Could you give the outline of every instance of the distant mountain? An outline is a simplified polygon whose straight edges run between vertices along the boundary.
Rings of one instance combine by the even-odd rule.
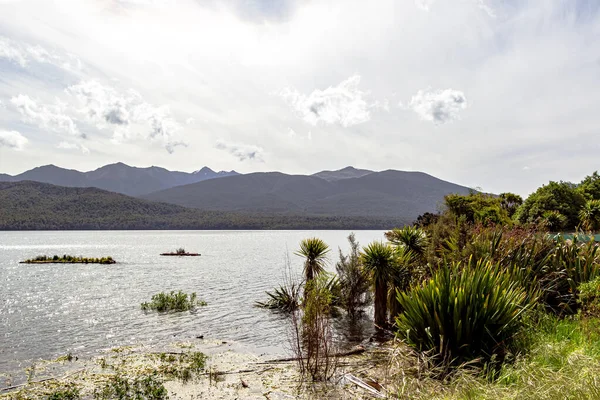
[[[317,177],[324,179],[328,181],[334,181],[342,179],[353,178],[357,178],[374,172],[374,171],[362,169],[357,169],[351,166],[335,171],[330,171],[326,170],[311,175]]]
[[[137,196],[182,185],[194,183],[210,179],[239,175],[236,171],[224,171],[216,172],[207,167],[192,173],[173,171],[154,166],[146,168],[132,167],[122,163],[116,163],[101,167],[93,171],[85,172],[61,168],[53,165],[49,165],[38,167],[15,176],[0,174],[0,181],[7,181],[11,182],[27,180],[69,187],[94,187],[133,196]]]
[[[308,217],[304,215],[260,215],[190,209],[175,205],[147,201],[95,188],[83,188],[65,187],[30,181],[0,182],[0,230],[57,230],[164,229],[364,229],[388,229],[408,222],[399,219],[355,218],[343,218],[326,216],[318,217]]]
[[[230,177],[223,179],[202,181],[194,184],[180,186],[142,196],[144,199],[169,203],[206,210],[244,212],[362,217],[397,218],[411,222],[419,215],[425,212],[435,212],[446,194],[453,193],[467,194],[472,189],[441,180],[421,172],[408,172],[390,170],[379,172],[373,172],[354,178],[323,179],[315,176],[291,175],[276,172],[264,173],[255,173]],[[357,173],[351,169],[348,173]],[[339,177],[344,174],[337,171]]]

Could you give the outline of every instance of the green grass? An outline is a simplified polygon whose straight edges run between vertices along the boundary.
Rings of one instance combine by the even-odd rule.
[[[197,299],[196,293],[192,293],[189,295],[181,291],[176,292],[172,291],[169,293],[163,292],[153,295],[150,302],[141,303],[142,310],[146,311],[151,310],[160,312],[179,311],[177,312],[192,310],[198,306],[206,306],[207,302]]]
[[[407,379],[405,375],[402,383],[398,382],[397,397],[405,399],[445,399],[449,400],[470,399],[495,400],[503,399],[526,400],[547,400],[564,399],[583,400],[600,399],[600,319],[582,319],[576,316],[563,319],[547,314],[537,314],[530,318],[519,339],[528,350],[516,356],[512,362],[506,362],[497,370],[482,374],[480,370],[470,370],[466,368],[459,370],[445,382],[422,376]]]
[[[98,258],[66,255],[61,256],[56,255],[52,256],[41,255],[34,258],[23,261],[20,263],[82,263],[89,264],[87,263],[102,264],[112,264],[116,261],[110,256]]]
[[[139,399],[158,400],[169,399],[167,391],[160,380],[154,374],[141,377],[129,378],[123,375],[118,374],[111,377],[104,387],[94,391],[94,398],[98,400],[125,399]]]

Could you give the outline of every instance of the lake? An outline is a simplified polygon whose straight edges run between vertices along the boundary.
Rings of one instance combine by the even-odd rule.
[[[131,344],[156,344],[190,340],[198,336],[239,342],[258,353],[284,354],[287,345],[286,322],[282,315],[254,307],[254,302],[266,299],[265,291],[281,284],[286,274],[286,254],[289,254],[292,270],[299,274],[302,270],[302,259],[294,254],[301,239],[314,236],[320,237],[330,245],[330,270],[335,270],[334,265],[338,258],[338,247],[348,252],[347,231],[63,231],[29,232],[0,232],[0,372],[8,372],[25,367],[39,359],[52,359],[70,352],[78,356],[95,354],[107,348]],[[195,311],[170,314],[144,313],[139,305],[158,292],[178,290],[198,293],[198,298],[208,302],[208,306],[199,308]],[[19,264],[23,259],[43,255],[66,254],[94,257],[111,256],[118,262],[112,265],[84,264]],[[356,238],[364,246],[371,240],[384,240],[383,231],[356,231]],[[203,254],[199,257],[160,257],[160,253],[180,248]],[[349,331],[339,328],[343,334],[359,341],[368,333],[354,326]]]

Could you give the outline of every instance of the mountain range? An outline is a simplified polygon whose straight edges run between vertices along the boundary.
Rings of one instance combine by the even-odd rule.
[[[154,166],[145,168],[132,167],[122,163],[117,163],[104,166],[92,171],[86,172],[61,168],[54,165],[48,165],[37,167],[17,175],[13,176],[5,174],[0,174],[0,181],[16,182],[21,181],[33,181],[68,187],[94,187],[131,196],[138,196],[180,185],[189,184],[216,178],[239,175],[236,171],[222,171],[216,172],[206,167],[191,173],[172,171],[159,167]]]
[[[335,171],[323,171],[310,175],[292,175],[279,172],[261,172],[245,174],[224,171],[216,172],[206,167],[192,173],[170,171],[159,167],[139,168],[117,163],[104,166],[93,171],[82,172],[49,165],[38,167],[15,176],[0,174],[0,181],[16,182],[31,181],[67,188],[96,188],[138,198],[144,202],[132,205],[132,212],[141,209],[146,216],[149,204],[162,203],[214,213],[232,213],[238,216],[285,217],[296,222],[300,218],[363,218],[380,221],[412,222],[419,214],[437,211],[446,194],[453,193],[465,194],[471,192],[469,188],[441,180],[425,173],[389,170],[379,172],[348,167]],[[31,197],[40,200],[40,186],[24,186],[17,190],[15,186],[10,186],[13,196],[21,195],[23,202],[31,203],[26,190],[33,190]],[[105,215],[103,211],[97,208],[112,203],[116,198],[100,202],[93,202],[91,192],[86,192],[85,202],[90,203],[90,213]],[[60,189],[45,190],[56,198],[51,204],[60,204]],[[73,199],[77,199],[77,192],[69,191],[68,195]],[[180,209],[177,215],[185,215]],[[102,195],[105,200],[107,195],[103,191]],[[199,220],[195,213],[192,219]]]

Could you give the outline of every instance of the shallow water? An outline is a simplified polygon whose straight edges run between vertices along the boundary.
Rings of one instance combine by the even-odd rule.
[[[0,373],[25,367],[39,359],[51,359],[64,354],[89,355],[110,347],[132,344],[156,344],[187,340],[200,336],[237,341],[257,352],[284,353],[287,343],[286,324],[280,315],[252,306],[255,301],[265,300],[264,292],[280,284],[286,275],[286,252],[289,256],[294,273],[301,273],[302,260],[293,254],[300,240],[312,236],[320,237],[332,247],[331,261],[338,260],[337,246],[347,251],[346,231],[80,231],[76,232],[0,232]],[[140,310],[140,303],[148,300],[157,292],[171,290],[194,292],[209,305],[196,311],[171,314],[146,313]],[[79,264],[17,264],[22,260],[44,254],[67,254],[93,257],[112,256],[118,263],[113,265]],[[346,330],[343,320],[337,322],[341,335],[357,341],[363,340],[366,333],[359,325]],[[202,253],[200,257],[160,257],[159,253],[179,248]],[[356,236],[361,244],[383,239],[382,231],[357,231]]]

